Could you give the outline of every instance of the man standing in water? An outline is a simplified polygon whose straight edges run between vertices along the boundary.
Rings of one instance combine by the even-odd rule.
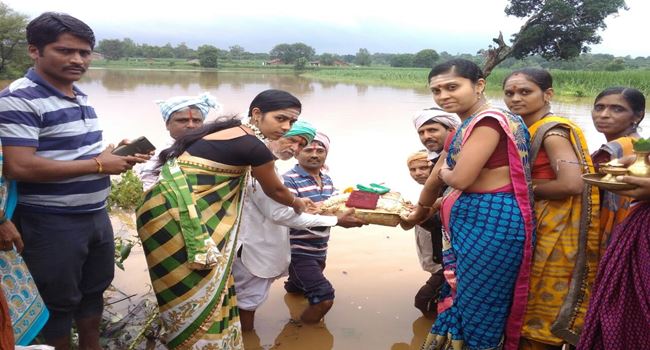
[[[290,293],[303,293],[309,301],[309,305],[301,315],[301,320],[306,323],[318,323],[333,305],[334,289],[323,273],[326,263],[327,246],[329,238],[330,227],[313,227],[301,230],[290,229],[291,261],[289,268],[289,277],[284,286],[286,291]],[[331,178],[322,172],[330,146],[330,139],[324,134],[318,131],[313,141],[296,156],[298,163],[293,169],[284,174],[284,182],[288,189],[298,197],[311,199],[315,203],[324,201],[332,196],[334,188]]]
[[[430,277],[419,290],[414,299],[414,306],[421,311],[424,316],[430,319],[435,319],[437,312],[437,303],[441,287],[444,281],[442,263],[442,224],[437,212],[415,227],[416,248],[423,270],[431,273]],[[437,162],[449,135],[460,126],[460,119],[454,114],[447,113],[436,107],[419,111],[413,118],[414,126],[419,136],[422,145],[426,147],[427,152],[419,152],[409,157],[407,163],[411,177],[420,184],[424,185],[431,171],[432,166]],[[403,229],[411,229],[403,225]]]
[[[238,239],[238,256],[233,265],[233,273],[241,322],[243,331],[253,330],[255,312],[267,298],[272,283],[281,276],[285,275],[291,260],[289,236],[289,227],[300,229],[317,226],[328,227],[334,226],[351,227],[359,227],[365,223],[354,217],[352,209],[336,216],[315,215],[306,213],[298,214],[291,208],[278,203],[269,197],[255,184],[255,180],[249,179],[244,205],[247,210],[243,210]],[[298,120],[282,138],[269,142],[269,147],[275,156],[284,161],[291,159],[313,140],[316,131],[309,123]]]
[[[148,156],[116,156],[111,153],[114,147],[103,148],[102,129],[98,126],[96,111],[87,103],[87,96],[73,84],[83,76],[89,65],[95,41],[93,30],[81,21],[69,15],[47,12],[30,21],[26,29],[29,54],[35,64],[24,77],[15,81],[0,93],[0,135],[4,147],[5,175],[18,181],[19,200],[13,219],[24,241],[23,257],[50,312],[50,318],[42,330],[46,343],[55,346],[57,350],[70,349],[71,324],[74,318],[79,335],[79,349],[99,350],[99,327],[103,309],[103,293],[112,281],[114,273],[114,251],[113,232],[106,208],[106,199],[110,190],[110,175],[123,173],[137,163],[146,161]]]

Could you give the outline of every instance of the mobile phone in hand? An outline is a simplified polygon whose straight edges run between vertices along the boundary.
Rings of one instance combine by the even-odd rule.
[[[130,143],[121,145],[115,148],[112,152],[112,154],[120,156],[131,156],[137,154],[147,154],[155,150],[155,146],[152,145],[146,137],[142,136],[134,140]]]

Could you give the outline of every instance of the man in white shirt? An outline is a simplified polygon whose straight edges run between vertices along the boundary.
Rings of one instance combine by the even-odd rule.
[[[271,285],[276,279],[286,274],[291,258],[289,239],[289,227],[303,229],[310,227],[325,226],[359,227],[366,223],[352,216],[353,210],[337,216],[324,216],[305,213],[299,215],[291,208],[278,203],[267,196],[253,179],[249,179],[240,226],[238,241],[238,255],[233,265],[233,270],[242,330],[247,331],[254,329],[254,312],[267,299]],[[269,144],[269,148],[279,159],[286,160],[290,159],[314,139],[315,129],[306,122],[297,121],[283,137]]]

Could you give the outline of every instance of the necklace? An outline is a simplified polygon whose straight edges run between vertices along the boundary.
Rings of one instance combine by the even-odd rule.
[[[475,112],[471,114],[469,118],[467,119],[471,119],[472,118],[484,110],[484,106],[485,108],[487,106],[488,108],[491,107],[490,103],[487,101],[485,102],[477,108]]]
[[[267,138],[266,137],[257,126],[252,124],[252,123],[249,122],[244,124],[243,125],[249,128],[253,131],[255,136],[262,141],[266,141]]]

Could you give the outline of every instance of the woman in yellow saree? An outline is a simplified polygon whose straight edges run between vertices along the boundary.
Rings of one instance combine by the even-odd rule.
[[[137,229],[144,248],[150,275],[158,303],[164,331],[163,339],[170,349],[244,349],[231,269],[234,257],[246,178],[250,173],[269,197],[300,212],[305,209],[305,202],[293,196],[278,178],[274,170],[274,157],[261,139],[267,138],[273,140],[282,136],[298,118],[302,107],[297,98],[286,92],[278,90],[265,90],[254,99],[249,109],[250,124],[243,125],[237,120],[212,123],[176,141],[174,145],[161,153],[159,159],[163,166],[160,180],[145,194],[144,202],[137,210]]]
[[[537,227],[537,236],[531,273],[529,296],[520,343],[520,349],[560,349],[564,343],[577,344],[587,308],[590,293],[596,274],[600,232],[599,227],[599,200],[597,188],[584,183],[580,174],[594,172],[593,166],[582,130],[571,121],[550,112],[550,102],[553,95],[552,77],[546,70],[532,68],[525,68],[511,73],[503,82],[504,102],[512,112],[520,115],[526,124],[531,135],[531,150],[530,155]]]
[[[592,114],[592,119],[597,130],[605,135],[607,142],[591,155],[596,167],[600,164],[627,156],[633,155],[632,141],[640,138],[637,129],[644,116],[645,110],[645,99],[642,93],[636,89],[623,87],[613,87],[603,90],[595,99]],[[631,198],[604,190],[601,194],[601,211],[600,224],[602,233],[601,250],[601,257],[604,252],[605,247],[615,226],[622,222],[627,216],[630,208]]]

